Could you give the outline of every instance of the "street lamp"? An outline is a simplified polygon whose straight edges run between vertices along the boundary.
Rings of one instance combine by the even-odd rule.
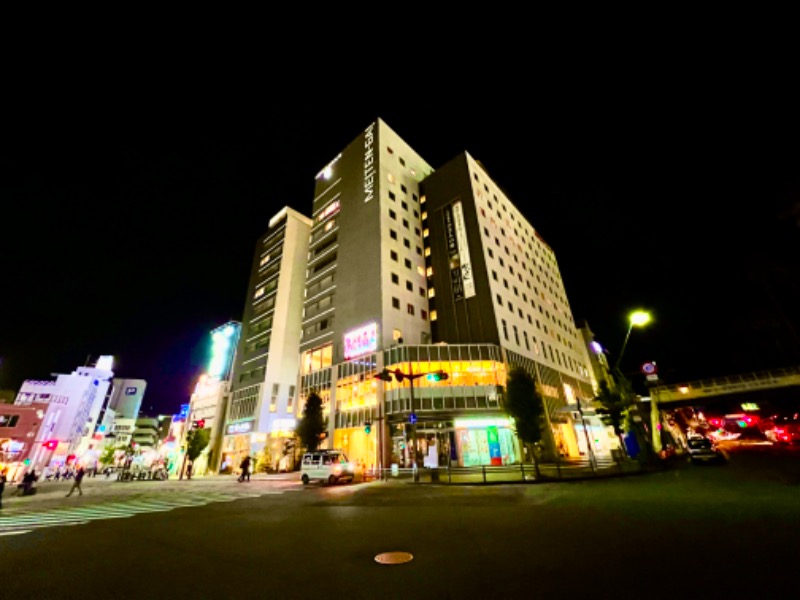
[[[385,367],[381,372],[373,377],[389,383],[394,378],[398,383],[402,383],[406,378],[409,382],[410,388],[410,412],[409,419],[411,426],[412,447],[414,455],[414,481],[419,482],[419,470],[421,466],[420,455],[417,444],[417,416],[415,410],[414,387],[414,380],[419,378],[425,376],[432,381],[440,381],[448,379],[449,375],[442,370],[416,373],[406,373],[397,368],[393,371]],[[411,363],[409,363],[409,370],[411,371]]]
[[[638,326],[640,327],[646,325],[651,319],[650,313],[640,310],[632,312],[629,316],[629,326],[621,349],[614,365],[614,372],[618,373],[622,357],[628,342],[631,331],[634,326]]]

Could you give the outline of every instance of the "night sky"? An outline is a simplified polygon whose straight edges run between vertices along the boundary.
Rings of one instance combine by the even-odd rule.
[[[572,87],[541,85],[533,95],[526,87],[466,85],[449,90],[401,90],[360,92],[354,86],[347,97],[323,87],[305,95],[220,93],[207,100],[199,87],[178,96],[152,89],[75,97],[52,106],[46,99],[20,103],[2,140],[0,195],[0,389],[18,389],[23,380],[67,373],[104,353],[116,355],[116,376],[148,380],[143,412],[172,414],[186,401],[207,361],[208,331],[231,319],[241,320],[255,243],[276,211],[285,205],[309,215],[316,173],[379,116],[435,168],[465,150],[480,162],[555,251],[575,320],[586,319],[613,362],[623,343],[629,310],[650,309],[655,322],[632,332],[621,369],[635,378],[642,362],[655,361],[667,383],[800,365],[800,180],[796,106],[776,101],[771,91],[744,96],[717,82],[700,78],[668,85],[662,79],[626,84],[608,80]]]

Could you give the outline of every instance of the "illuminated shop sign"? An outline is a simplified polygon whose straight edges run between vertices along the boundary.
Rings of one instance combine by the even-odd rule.
[[[135,387],[126,387],[125,392],[126,395],[135,395],[137,391],[137,388]]]
[[[246,421],[244,422],[235,423],[227,426],[227,435],[233,435],[247,433],[251,432],[253,427],[253,421]]]
[[[344,356],[346,360],[363,354],[377,350],[377,335],[378,327],[376,322],[372,322],[357,329],[344,334]]]
[[[512,421],[507,418],[476,418],[472,419],[455,419],[455,428],[460,429],[464,428],[471,429],[494,427],[511,427]]]

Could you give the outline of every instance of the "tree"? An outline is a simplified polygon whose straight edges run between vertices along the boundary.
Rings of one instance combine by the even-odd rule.
[[[306,447],[308,451],[315,451],[319,446],[322,435],[326,430],[325,421],[323,417],[322,406],[322,398],[312,389],[307,399],[303,411],[303,416],[297,424],[295,431],[302,445]]]
[[[508,372],[506,391],[503,400],[503,407],[505,411],[514,421],[514,427],[516,435],[528,450],[528,454],[532,458],[537,478],[541,477],[540,473],[537,454],[538,445],[542,439],[544,407],[543,399],[537,388],[535,380],[527,371],[520,367],[515,367]]]
[[[210,429],[195,429],[189,431],[187,434],[187,444],[186,455],[189,461],[194,462],[208,445],[210,440]]]
[[[603,407],[599,412],[606,415],[616,434],[620,442],[621,449],[625,452],[625,444],[622,436],[624,432],[623,425],[625,414],[634,401],[634,396],[628,380],[624,378],[617,378],[617,383],[612,390],[608,382],[604,380],[600,382],[600,391],[595,400]]]
[[[99,462],[104,465],[107,466],[113,465],[115,461],[116,449],[112,444],[108,444],[104,449],[99,459]]]

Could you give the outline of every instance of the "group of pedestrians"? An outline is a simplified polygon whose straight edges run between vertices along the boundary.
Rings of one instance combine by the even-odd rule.
[[[24,475],[17,487],[15,494],[24,496],[31,495],[36,492],[35,483],[40,480],[40,476],[35,469],[29,469]],[[73,483],[69,491],[65,497],[70,497],[76,490],[79,495],[83,495],[81,484],[87,470],[81,464],[70,470],[70,476],[63,479],[72,479]],[[8,479],[8,468],[0,469],[0,509],[3,509],[3,497]],[[58,476],[56,480],[61,479]]]

